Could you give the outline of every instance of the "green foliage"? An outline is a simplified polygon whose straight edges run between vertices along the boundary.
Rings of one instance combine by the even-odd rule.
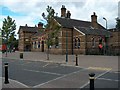
[[[116,28],[119,29],[120,29],[120,19],[118,18],[115,20],[117,21],[116,24],[117,22]]]
[[[46,10],[48,14],[47,15],[46,17],[44,13],[42,14],[43,18],[47,21],[47,24],[45,26],[45,30],[49,30],[48,37],[48,39],[46,41],[47,46],[49,47],[51,44],[51,46],[55,44],[55,43],[59,41],[55,41],[55,38],[58,37],[58,33],[59,33],[61,27],[58,25],[54,23],[54,16],[55,12],[53,8],[52,10],[52,7],[48,6]]]
[[[9,44],[10,43],[15,40],[15,33],[16,25],[15,20],[11,20],[13,19],[9,16],[6,16],[8,17],[4,19],[2,29],[2,33],[3,43]]]

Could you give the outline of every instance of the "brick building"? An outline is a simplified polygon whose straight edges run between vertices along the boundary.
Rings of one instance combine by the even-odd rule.
[[[18,45],[19,51],[31,51],[32,47],[32,44],[31,39],[33,35],[39,32],[39,29],[41,29],[41,26],[44,24],[40,23],[39,23],[37,28],[37,26],[33,27],[31,27],[27,26],[27,24],[24,26],[20,26],[19,29],[18,33],[19,35],[19,41]]]
[[[85,21],[73,19],[69,18],[71,17],[71,15],[70,11],[65,12],[67,11],[66,10],[65,6],[62,6],[61,11],[61,17],[54,17],[54,21],[53,23],[58,25],[62,28],[60,30],[57,38],[54,39],[59,41],[58,42],[57,45],[52,45],[50,48],[50,53],[57,54],[66,54],[67,51],[69,55],[70,54],[87,54],[91,53],[94,54],[99,53],[99,49],[98,47],[100,43],[103,47],[103,52],[106,52],[107,48],[106,48],[109,44],[110,39],[111,35],[112,34],[108,31],[101,25],[97,22],[97,16],[95,13],[95,11],[91,17],[91,21]],[[47,49],[46,42],[45,44],[47,37],[47,33],[48,35],[49,31],[42,32],[42,33],[37,31],[38,27],[33,27],[31,31],[29,28],[31,27],[27,27],[28,30],[24,30],[25,26],[24,27],[20,27],[19,32],[19,39],[20,37],[19,44],[19,50],[25,50],[29,48],[30,50],[35,51],[41,51],[43,52],[47,50]],[[30,40],[28,40],[29,42],[27,44],[26,39],[26,34],[24,33],[28,33],[29,31],[29,34],[27,38]],[[41,23],[41,27],[42,29],[42,25]],[[23,36],[24,34],[24,38]],[[29,47],[28,45],[29,43]]]
[[[108,30],[112,33],[112,35],[109,42],[109,54],[116,55],[120,55],[120,39],[119,41],[120,35],[120,30],[119,30],[115,28],[111,29]]]

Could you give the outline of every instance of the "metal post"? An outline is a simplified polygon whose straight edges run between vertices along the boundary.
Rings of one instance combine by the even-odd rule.
[[[104,16],[103,18],[106,22],[106,31],[107,29],[107,20]],[[106,48],[106,44],[105,44],[104,45],[104,56],[105,54]],[[105,40],[104,42],[105,43]]]
[[[78,66],[78,55],[76,53],[76,66]]]
[[[68,34],[66,29],[66,62],[68,62]]]
[[[5,82],[3,83],[8,84],[9,83],[8,78],[8,63],[6,63],[4,64],[5,68]]]
[[[90,73],[89,75],[90,83],[90,90],[94,90],[94,80],[95,76],[94,78],[95,74],[94,73]]]

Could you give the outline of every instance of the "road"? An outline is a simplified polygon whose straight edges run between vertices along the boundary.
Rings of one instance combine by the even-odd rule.
[[[4,77],[4,63],[7,62],[9,63],[9,78],[13,80],[19,81],[19,82],[24,84],[25,85],[29,86],[31,88],[89,88],[89,73],[94,72],[95,74],[96,79],[95,80],[95,88],[118,88],[118,81],[119,83],[118,76],[119,72],[116,72],[112,71],[105,69],[107,70],[103,70],[96,68],[84,68],[72,66],[66,66],[62,64],[58,63],[49,62],[37,61],[22,60],[10,59],[2,59],[3,64],[2,77]]]

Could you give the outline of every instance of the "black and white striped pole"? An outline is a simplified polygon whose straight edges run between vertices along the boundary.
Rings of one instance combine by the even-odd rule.
[[[8,63],[4,63],[5,71],[5,82],[3,83],[8,84],[9,83],[8,76]]]
[[[95,76],[94,78],[95,74],[94,73],[90,73],[89,75],[90,83],[90,90],[94,90],[94,82]]]

